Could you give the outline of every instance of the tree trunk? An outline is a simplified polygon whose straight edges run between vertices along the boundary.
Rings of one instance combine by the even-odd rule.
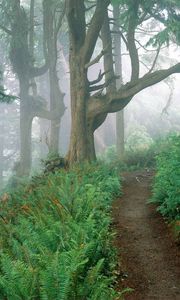
[[[88,98],[87,89],[87,75],[86,71],[81,64],[81,57],[79,54],[71,53],[70,56],[70,77],[71,86],[70,84],[71,94],[71,116],[72,120],[71,131],[70,143],[68,155],[68,160],[70,164],[74,162],[80,162],[85,160],[89,160],[91,156],[91,152],[90,154],[88,149],[93,147],[88,146],[88,138],[86,112],[86,103]]]
[[[21,110],[20,123],[20,136],[21,140],[20,153],[20,160],[21,158],[20,165],[20,174],[18,175],[27,175],[28,177],[31,167],[32,155],[31,150],[32,152],[31,145],[31,137],[32,123],[32,119],[29,115],[28,110],[23,109]]]
[[[87,149],[89,157],[90,162],[91,161],[95,161],[96,159],[95,145],[94,136],[94,130],[92,124],[88,124],[87,127]]]
[[[50,67],[49,75],[50,85],[50,111],[53,111],[60,108],[57,106],[58,102],[61,104],[61,116],[58,118],[53,119],[51,122],[50,141],[50,152],[54,153],[58,153],[59,151],[59,141],[60,129],[61,119],[63,115],[65,110],[63,101],[64,97],[64,94],[61,93],[59,86],[58,78],[56,72],[56,67],[55,65],[55,69]]]
[[[3,146],[3,136],[0,135],[1,140],[0,147],[0,191],[3,187],[3,174],[4,164],[3,149],[4,151]]]
[[[56,118],[51,121],[50,140],[50,152],[55,153],[59,153],[59,143],[60,129],[61,119],[64,114],[65,110],[65,106],[63,101],[64,99],[64,95],[61,91],[59,84],[59,80],[57,70],[58,53],[57,52],[57,44],[58,34],[61,27],[57,24],[61,24],[64,15],[63,12],[57,16],[56,15],[59,7],[53,1],[45,0],[43,1],[44,17],[44,25],[45,41],[47,49],[47,53],[46,54],[48,59],[49,65],[49,72],[50,94],[50,111],[60,110],[60,114],[58,118]]]
[[[20,79],[20,96],[21,100],[20,105],[20,153],[20,168],[18,171],[18,175],[22,176],[23,175],[27,175],[28,177],[31,167],[32,156],[31,141],[31,137],[32,125],[33,117],[30,108],[31,108],[28,102],[29,97],[28,92],[29,85],[29,81],[24,79]]]
[[[122,110],[116,113],[116,146],[117,154],[120,159],[123,159],[124,155],[124,149],[125,151],[124,142],[124,110]]]
[[[0,190],[2,189],[3,185],[3,179],[4,163],[4,135],[4,121],[3,117],[4,109],[5,108],[1,107],[0,122]],[[2,104],[1,105],[2,107]]]
[[[114,38],[114,44],[115,64],[115,72],[119,77],[116,81],[116,86],[118,90],[121,86],[123,81],[122,78],[122,62],[121,49],[122,45],[121,38],[119,31],[120,29],[119,25],[120,11],[119,6],[120,5],[116,4],[113,7],[113,15],[115,20],[114,31],[115,31]],[[123,159],[124,155],[124,110],[122,110],[116,113],[116,146],[117,154],[120,159]]]
[[[41,159],[46,157],[47,156],[49,151],[51,150],[49,149],[50,143],[50,121],[46,119],[40,118],[39,117],[40,135],[40,157]],[[48,100],[47,96],[49,93],[49,88],[48,73],[45,74],[45,75],[38,78],[39,88],[39,95],[44,99],[46,99],[47,98],[46,107],[49,106],[49,98]]]
[[[71,113],[72,119],[70,145],[67,157],[70,164],[77,162],[88,161],[92,160],[95,156],[94,142],[93,133],[96,128],[93,128],[93,120],[89,124],[88,115],[88,102],[90,95],[90,83],[87,77],[88,65],[92,57],[93,53],[104,19],[104,15],[110,0],[97,1],[97,3],[94,15],[91,20],[91,25],[89,29],[86,28],[86,10],[85,1],[80,0],[76,1],[72,0],[68,0],[67,3],[66,11],[69,28],[70,44],[70,75],[71,97]]]

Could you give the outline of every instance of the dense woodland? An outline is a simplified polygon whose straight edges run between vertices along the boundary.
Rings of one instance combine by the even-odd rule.
[[[179,90],[180,70],[180,4],[179,0],[30,0],[0,0],[0,174],[0,300],[33,299],[75,299],[79,300],[90,299],[126,299],[126,294],[131,293],[131,286],[121,284],[124,279],[114,244],[114,236],[112,214],[112,200],[122,195],[127,172],[145,171],[153,177],[151,198],[147,199],[172,226],[174,239],[179,242],[180,200],[180,94]],[[138,176],[134,175],[138,185],[141,181]]]

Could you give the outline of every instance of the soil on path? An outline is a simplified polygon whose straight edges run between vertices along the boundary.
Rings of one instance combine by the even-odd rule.
[[[178,248],[169,228],[160,215],[156,211],[155,205],[147,204],[147,200],[150,198],[151,190],[152,174],[147,172],[135,172],[123,174],[124,180],[123,196],[114,202],[113,211],[114,226],[117,233],[115,244],[119,250],[120,267],[121,276],[124,275],[124,280],[120,284],[121,286],[133,288],[135,291],[125,297],[126,300],[180,300],[180,258]]]

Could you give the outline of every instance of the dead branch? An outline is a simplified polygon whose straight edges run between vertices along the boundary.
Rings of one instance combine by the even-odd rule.
[[[107,79],[105,83],[99,85],[91,86],[89,87],[89,91],[91,92],[105,89],[106,88],[115,80],[119,78],[119,76],[114,76],[110,77],[108,80]]]
[[[96,8],[96,4],[94,4],[91,6],[86,8],[86,12],[87,12],[94,8],[95,6]]]
[[[103,72],[103,74],[101,70],[100,71],[97,79],[93,81],[89,81],[89,84],[92,85],[96,84],[101,81],[107,72]]]
[[[100,60],[104,55],[106,53],[109,46],[108,44],[107,47],[101,51],[101,53],[94,59],[85,65],[85,69],[87,69],[91,66],[99,62]]]
[[[157,52],[155,56],[155,58],[153,62],[152,66],[149,71],[148,73],[151,73],[153,70],[157,62],[161,48],[161,46],[159,46],[157,50]]]

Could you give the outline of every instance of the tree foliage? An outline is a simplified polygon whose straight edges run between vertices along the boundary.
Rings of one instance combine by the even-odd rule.
[[[10,95],[6,94],[6,92],[2,86],[0,86],[0,102],[3,102],[10,103],[14,100],[18,98],[17,97]]]

